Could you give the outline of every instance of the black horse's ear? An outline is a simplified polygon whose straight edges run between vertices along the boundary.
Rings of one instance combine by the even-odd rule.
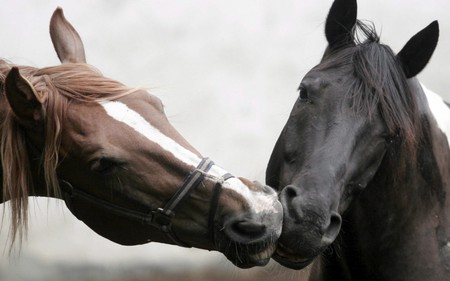
[[[356,0],[335,0],[331,7],[326,21],[325,28],[325,34],[328,42],[331,49],[337,48],[341,46],[346,44],[353,43],[351,33],[357,19],[357,4]]]
[[[411,78],[415,76],[422,71],[429,61],[437,45],[439,36],[439,26],[438,21],[433,21],[432,23],[412,37],[406,44],[401,51],[397,54],[397,58],[401,64],[407,78]]]

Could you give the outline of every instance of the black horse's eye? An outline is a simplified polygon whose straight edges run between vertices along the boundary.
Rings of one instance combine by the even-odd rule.
[[[290,152],[286,151],[284,153],[284,159],[287,164],[291,164],[290,165],[295,163],[297,159],[296,154],[294,152]]]
[[[385,142],[389,145],[393,144],[395,142],[399,139],[399,133],[397,132],[395,133],[386,135],[384,138],[385,138]]]
[[[116,172],[121,165],[119,162],[113,159],[103,157],[94,161],[91,167],[92,170],[97,173],[104,175],[109,175]]]
[[[309,99],[309,97],[307,89],[301,86],[300,86],[298,90],[299,90],[299,96],[300,100],[304,101],[308,101]]]

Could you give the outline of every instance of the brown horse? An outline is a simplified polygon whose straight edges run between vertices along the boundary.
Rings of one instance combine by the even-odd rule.
[[[10,201],[12,217],[11,229],[12,241],[26,232],[28,196],[44,196],[64,199],[72,213],[100,235],[120,244],[129,245],[143,244],[152,241],[219,251],[240,268],[266,264],[275,248],[276,242],[281,232],[282,209],[275,192],[269,187],[241,178],[235,178],[194,149],[168,122],[161,101],[144,90],[129,88],[120,83],[105,77],[86,62],[83,44],[77,32],[64,17],[62,10],[58,8],[53,15],[50,25],[51,39],[62,65],[38,69],[33,67],[17,66],[0,60],[0,82],[2,91],[0,99],[2,183],[0,202]]]

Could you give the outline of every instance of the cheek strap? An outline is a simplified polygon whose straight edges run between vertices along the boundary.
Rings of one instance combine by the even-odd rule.
[[[215,216],[217,211],[219,199],[222,189],[223,183],[227,180],[234,177],[234,176],[229,173],[224,174],[222,177],[219,181],[218,180],[214,186],[213,194],[212,195],[208,217],[208,225],[210,236],[211,242],[212,240],[214,244],[216,244],[215,235]]]

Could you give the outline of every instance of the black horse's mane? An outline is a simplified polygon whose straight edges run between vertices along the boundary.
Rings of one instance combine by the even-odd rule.
[[[354,48],[353,59],[354,74],[357,78],[351,88],[351,93],[366,93],[361,95],[353,95],[353,101],[356,108],[370,114],[373,110],[378,109],[385,122],[391,136],[399,135],[414,148],[421,129],[416,126],[420,124],[418,119],[420,115],[415,94],[412,92],[403,69],[398,59],[390,47],[381,43],[373,25],[365,24],[358,20],[353,33],[353,37],[356,44]]]
[[[380,43],[380,38],[371,22],[363,22],[358,20],[353,29],[349,33],[349,42],[334,50],[328,50],[317,68],[321,69],[341,67],[347,71],[350,71],[348,89],[347,97],[349,97],[350,105],[358,115],[372,117],[375,113],[379,113],[387,128],[386,139],[393,144],[387,153],[393,152],[396,163],[394,179],[403,179],[407,170],[405,166],[409,163],[415,163],[417,146],[421,136],[420,115],[416,97],[409,85],[405,74],[400,63],[395,54],[389,46]]]
[[[417,93],[410,87],[400,61],[390,47],[381,43],[378,35],[372,23],[357,22],[350,34],[350,39],[348,43],[334,50],[327,50],[318,68],[340,68],[344,73],[343,77],[349,77],[346,81],[342,81],[343,85],[348,91],[345,99],[350,101],[343,106],[350,106],[357,115],[370,121],[374,116],[380,116],[386,127],[386,144],[388,148],[379,169],[371,182],[377,186],[390,186],[381,197],[384,204],[392,204],[404,214],[403,218],[413,217],[424,208],[428,208],[429,204],[422,204],[424,198],[427,203],[433,203],[433,191],[415,184],[421,172],[419,165],[421,156],[420,147],[424,145],[425,135],[423,121],[419,110]],[[397,232],[394,230],[403,227],[407,220],[396,221],[396,226],[379,234],[385,237]]]

